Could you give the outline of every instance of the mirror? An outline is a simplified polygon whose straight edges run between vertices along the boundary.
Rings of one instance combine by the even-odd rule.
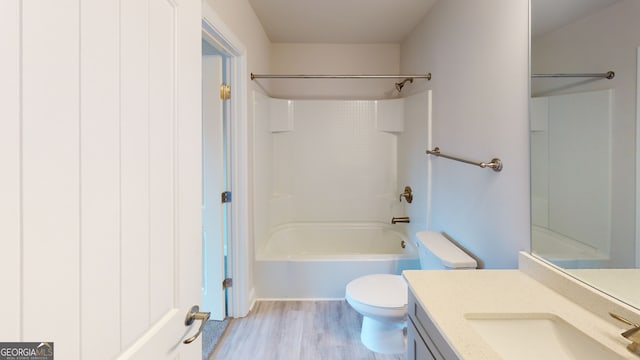
[[[586,74],[616,72],[613,79],[583,76],[531,78],[531,153],[532,253],[561,268],[571,275],[635,307],[640,309],[640,242],[636,229],[637,219],[638,159],[637,152],[640,148],[637,141],[638,67],[640,36],[640,2],[635,0],[531,0],[531,74]]]

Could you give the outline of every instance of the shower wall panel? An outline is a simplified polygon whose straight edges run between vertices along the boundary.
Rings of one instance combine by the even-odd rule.
[[[293,104],[293,131],[273,132],[273,190],[274,200],[272,210],[274,224],[285,222],[356,222],[379,221],[388,222],[391,216],[392,200],[396,199],[397,185],[397,137],[394,133],[379,131],[376,127],[377,101],[295,100]],[[400,121],[403,114],[398,114]]]
[[[269,121],[270,107],[270,98],[263,94],[258,92],[253,92],[253,112],[254,116],[253,143],[253,200],[252,207],[254,216],[253,220],[255,239],[255,249],[261,249],[266,241],[269,233],[270,214],[271,212],[269,207],[272,196],[272,165],[271,167],[273,142]]]
[[[253,189],[254,233],[256,253],[264,247],[275,226],[295,222],[332,223],[389,223],[392,217],[405,215],[404,203],[398,202],[398,197],[405,184],[398,184],[398,140],[405,127],[405,99],[371,100],[298,100],[274,99],[255,91],[253,95],[254,129],[253,151],[254,175]]]

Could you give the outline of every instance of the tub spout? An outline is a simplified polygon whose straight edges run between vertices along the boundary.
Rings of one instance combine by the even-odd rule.
[[[410,218],[408,217],[392,217],[391,223],[393,224],[400,223],[410,223]]]

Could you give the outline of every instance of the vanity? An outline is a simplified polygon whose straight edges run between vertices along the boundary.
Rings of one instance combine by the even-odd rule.
[[[459,358],[453,349],[449,346],[444,337],[437,329],[424,308],[416,298],[414,291],[409,289],[408,312],[409,318],[407,328],[407,360],[414,360],[425,359],[429,360],[450,359],[457,359]],[[410,273],[408,277],[413,277]]]
[[[640,313],[635,309],[579,282],[529,254],[521,253],[519,270],[404,271],[403,275],[409,284],[408,360],[421,359],[449,360],[514,359],[640,359],[625,348],[631,342],[619,335],[630,327],[609,317],[609,311],[636,322],[640,321]]]

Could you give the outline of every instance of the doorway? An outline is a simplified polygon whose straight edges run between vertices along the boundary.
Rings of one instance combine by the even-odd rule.
[[[232,287],[226,288],[225,307],[226,316],[234,318],[246,316],[251,308],[255,296],[252,284],[252,260],[250,253],[249,191],[250,187],[249,177],[248,106],[247,84],[248,80],[246,49],[219,17],[208,5],[203,4],[203,17],[201,25],[201,38],[225,57],[225,75],[230,86],[230,98],[227,102],[226,157],[227,189],[232,191],[232,203],[226,206],[226,251],[223,245],[221,253],[226,255],[226,264],[222,256],[216,263],[225,265],[227,278],[232,278]],[[222,284],[216,281],[208,281],[221,292]],[[220,202],[220,193],[214,195]],[[219,97],[217,92],[214,99]]]
[[[228,239],[229,240],[231,196],[232,192],[230,174],[229,118],[230,102],[227,89],[230,89],[228,56],[203,36],[202,43],[202,152],[202,265],[202,309],[211,313],[211,320],[223,320],[227,315],[227,289],[229,284],[227,280]]]

